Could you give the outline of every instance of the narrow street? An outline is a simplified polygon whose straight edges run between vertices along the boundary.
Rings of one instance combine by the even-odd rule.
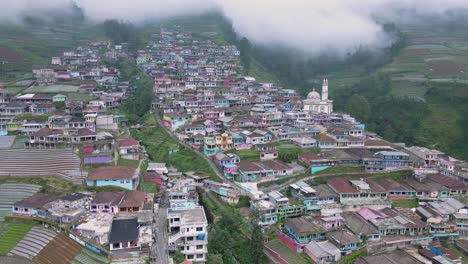
[[[167,209],[169,206],[169,201],[168,196],[163,191],[159,206],[158,212],[154,214],[153,233],[156,239],[152,246],[151,251],[156,260],[156,264],[169,264],[168,251],[168,247],[167,243],[168,239],[166,222],[167,214]]]

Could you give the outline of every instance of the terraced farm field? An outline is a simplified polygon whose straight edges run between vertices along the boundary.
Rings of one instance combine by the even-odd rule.
[[[20,241],[31,228],[33,226],[19,223],[6,223],[2,222],[0,225],[0,230],[3,230],[0,235],[1,239],[0,240],[0,257],[5,255],[12,250],[15,245]]]
[[[293,250],[285,245],[284,243],[279,240],[275,240],[265,244],[265,246],[269,248],[281,256],[287,263],[301,264],[305,264],[314,263],[310,260],[309,260],[304,256],[302,256],[297,253]]]

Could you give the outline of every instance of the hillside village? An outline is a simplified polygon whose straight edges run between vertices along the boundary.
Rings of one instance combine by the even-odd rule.
[[[466,201],[468,186],[468,163],[451,157],[437,150],[385,141],[378,135],[366,130],[366,125],[348,114],[335,112],[326,78],[303,99],[294,89],[244,76],[238,47],[231,45],[220,45],[174,27],[162,27],[159,32],[153,32],[145,48],[131,53],[125,43],[91,42],[52,58],[49,65],[35,66],[32,72],[34,79],[19,81],[0,90],[0,236],[0,255],[43,263],[210,263],[210,232],[217,223],[206,198],[219,207],[235,207],[247,199],[237,212],[248,225],[259,225],[264,235],[263,254],[274,263],[464,263],[467,252],[468,208]],[[176,144],[163,156],[173,156],[184,147],[197,159],[177,162],[154,159],[153,150],[165,142],[143,138],[145,129],[159,131]],[[123,106],[142,89],[151,89],[153,95],[148,113],[138,122],[129,119]],[[44,187],[24,180],[48,176],[58,177],[76,188],[64,193],[48,192]],[[139,75],[129,75],[116,61],[128,61]],[[184,165],[203,161],[204,171],[186,170]],[[152,87],[141,86],[140,77],[151,80]],[[144,119],[153,119],[151,127]]]

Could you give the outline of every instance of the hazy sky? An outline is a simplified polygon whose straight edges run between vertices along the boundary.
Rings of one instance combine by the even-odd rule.
[[[413,9],[422,14],[435,13],[442,13],[449,9],[468,8],[468,0],[320,0],[74,0],[83,9],[87,18],[97,22],[112,18],[122,19],[138,22],[153,18],[164,18],[178,15],[202,13],[211,10],[220,10],[231,20],[236,31],[250,39],[253,43],[267,44],[272,43],[290,46],[313,54],[327,50],[331,50],[344,53],[360,45],[380,47],[388,45],[391,41],[381,30],[380,26],[374,21],[373,17],[393,17],[398,15],[400,9]],[[0,20],[18,21],[22,14],[30,12],[39,13],[46,10],[63,10],[70,4],[70,0],[0,0]]]

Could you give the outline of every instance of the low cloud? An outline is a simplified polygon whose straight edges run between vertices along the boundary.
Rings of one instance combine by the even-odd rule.
[[[176,16],[200,14],[214,10],[221,11],[232,23],[236,31],[257,44],[272,44],[286,46],[312,54],[320,53],[325,51],[343,54],[360,46],[379,47],[388,46],[392,40],[382,30],[376,19],[391,21],[398,20],[401,16],[402,11],[413,11],[409,14],[425,15],[429,14],[444,15],[446,11],[464,9],[468,8],[468,1],[454,0],[427,0],[422,2],[417,0],[299,0],[172,0],[73,0],[82,9],[87,19],[94,22],[100,22],[106,19],[119,19],[128,20],[136,23],[154,19],[162,19]],[[28,14],[38,14],[42,12],[67,10],[74,3],[70,0],[0,0],[2,7],[0,11],[0,21],[20,21],[22,16]]]

